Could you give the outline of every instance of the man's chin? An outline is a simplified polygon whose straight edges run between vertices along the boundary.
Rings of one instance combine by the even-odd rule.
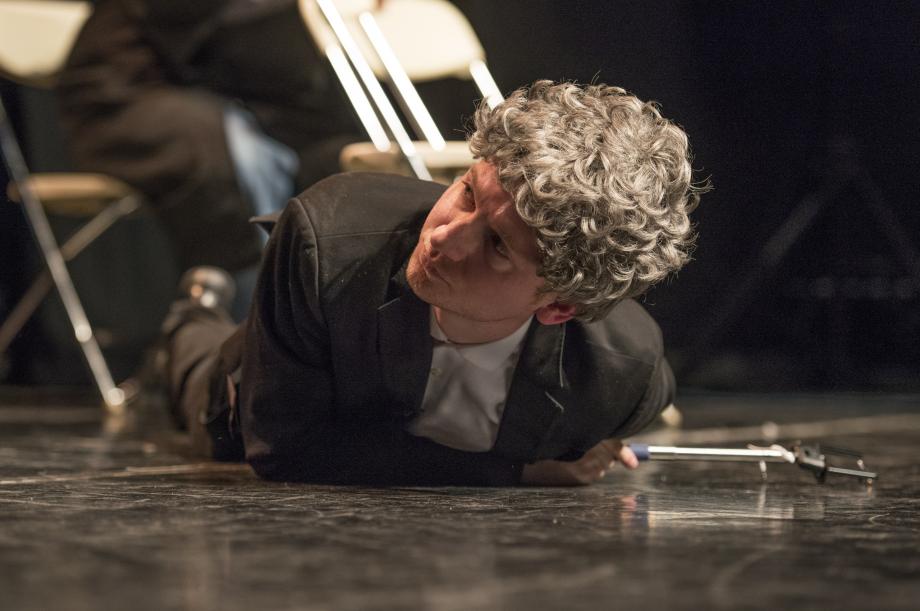
[[[432,279],[419,269],[414,275],[407,269],[407,281],[410,288],[417,298],[422,301],[433,307],[453,312],[455,308],[451,307],[449,300],[439,289],[445,289],[435,285]]]
[[[407,282],[410,288],[417,298],[427,303],[432,304],[433,290],[431,286],[431,281],[418,264],[414,265],[410,260],[406,273]]]

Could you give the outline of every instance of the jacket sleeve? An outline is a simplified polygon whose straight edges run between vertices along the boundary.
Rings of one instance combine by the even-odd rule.
[[[472,453],[455,450],[406,433],[399,424],[384,417],[348,421],[337,413],[328,331],[323,315],[316,240],[311,223],[301,203],[294,199],[283,213],[268,244],[253,305],[247,324],[240,389],[242,433],[248,461],[261,478],[320,483],[357,483],[391,485],[511,485],[519,482],[522,467],[491,453]],[[384,405],[367,413],[387,413]]]
[[[637,434],[651,424],[654,420],[663,410],[674,402],[676,391],[676,381],[672,370],[663,353],[663,344],[660,330],[655,324],[654,328],[656,348],[656,355],[654,365],[644,393],[632,414],[610,437],[625,438]]]
[[[651,424],[654,420],[663,410],[674,402],[676,388],[676,384],[673,372],[665,357],[661,356],[655,366],[648,386],[633,416],[621,429],[617,436],[623,438],[637,434]]]

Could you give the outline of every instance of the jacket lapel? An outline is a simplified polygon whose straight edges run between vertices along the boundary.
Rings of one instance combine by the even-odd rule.
[[[378,346],[383,372],[383,381],[395,416],[401,420],[408,420],[418,413],[423,399],[431,364],[433,346],[429,326],[429,305],[416,297],[409,287],[405,277],[405,265],[391,280],[390,298],[378,308]]]
[[[564,404],[566,383],[562,368],[563,345],[565,338],[565,325],[544,325],[534,320],[524,344],[508,395],[494,450],[512,459],[526,461],[532,460],[553,426],[565,411]]]
[[[509,391],[498,434],[493,450],[511,459],[525,461],[532,460],[546,437],[563,414],[568,393],[562,366],[565,325],[544,325],[534,320],[525,340]],[[416,297],[405,280],[405,264],[391,280],[388,300],[378,308],[378,351],[382,359],[383,380],[395,417],[405,422],[417,415],[423,399],[431,364],[433,346],[429,325],[429,305]]]

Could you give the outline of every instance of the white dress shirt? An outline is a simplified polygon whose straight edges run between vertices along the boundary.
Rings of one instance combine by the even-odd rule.
[[[430,332],[434,342],[432,361],[420,415],[410,422],[406,430],[413,435],[424,437],[451,448],[468,451],[489,451],[495,442],[507,395],[524,338],[532,318],[507,337],[485,344],[456,344],[449,341],[439,326],[432,309],[430,319]]]

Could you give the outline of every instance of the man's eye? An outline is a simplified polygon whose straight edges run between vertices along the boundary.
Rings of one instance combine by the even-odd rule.
[[[473,191],[471,187],[467,182],[463,181],[461,184],[463,185],[462,200],[462,204],[463,208],[467,210],[473,210],[475,207],[475,201]]]

